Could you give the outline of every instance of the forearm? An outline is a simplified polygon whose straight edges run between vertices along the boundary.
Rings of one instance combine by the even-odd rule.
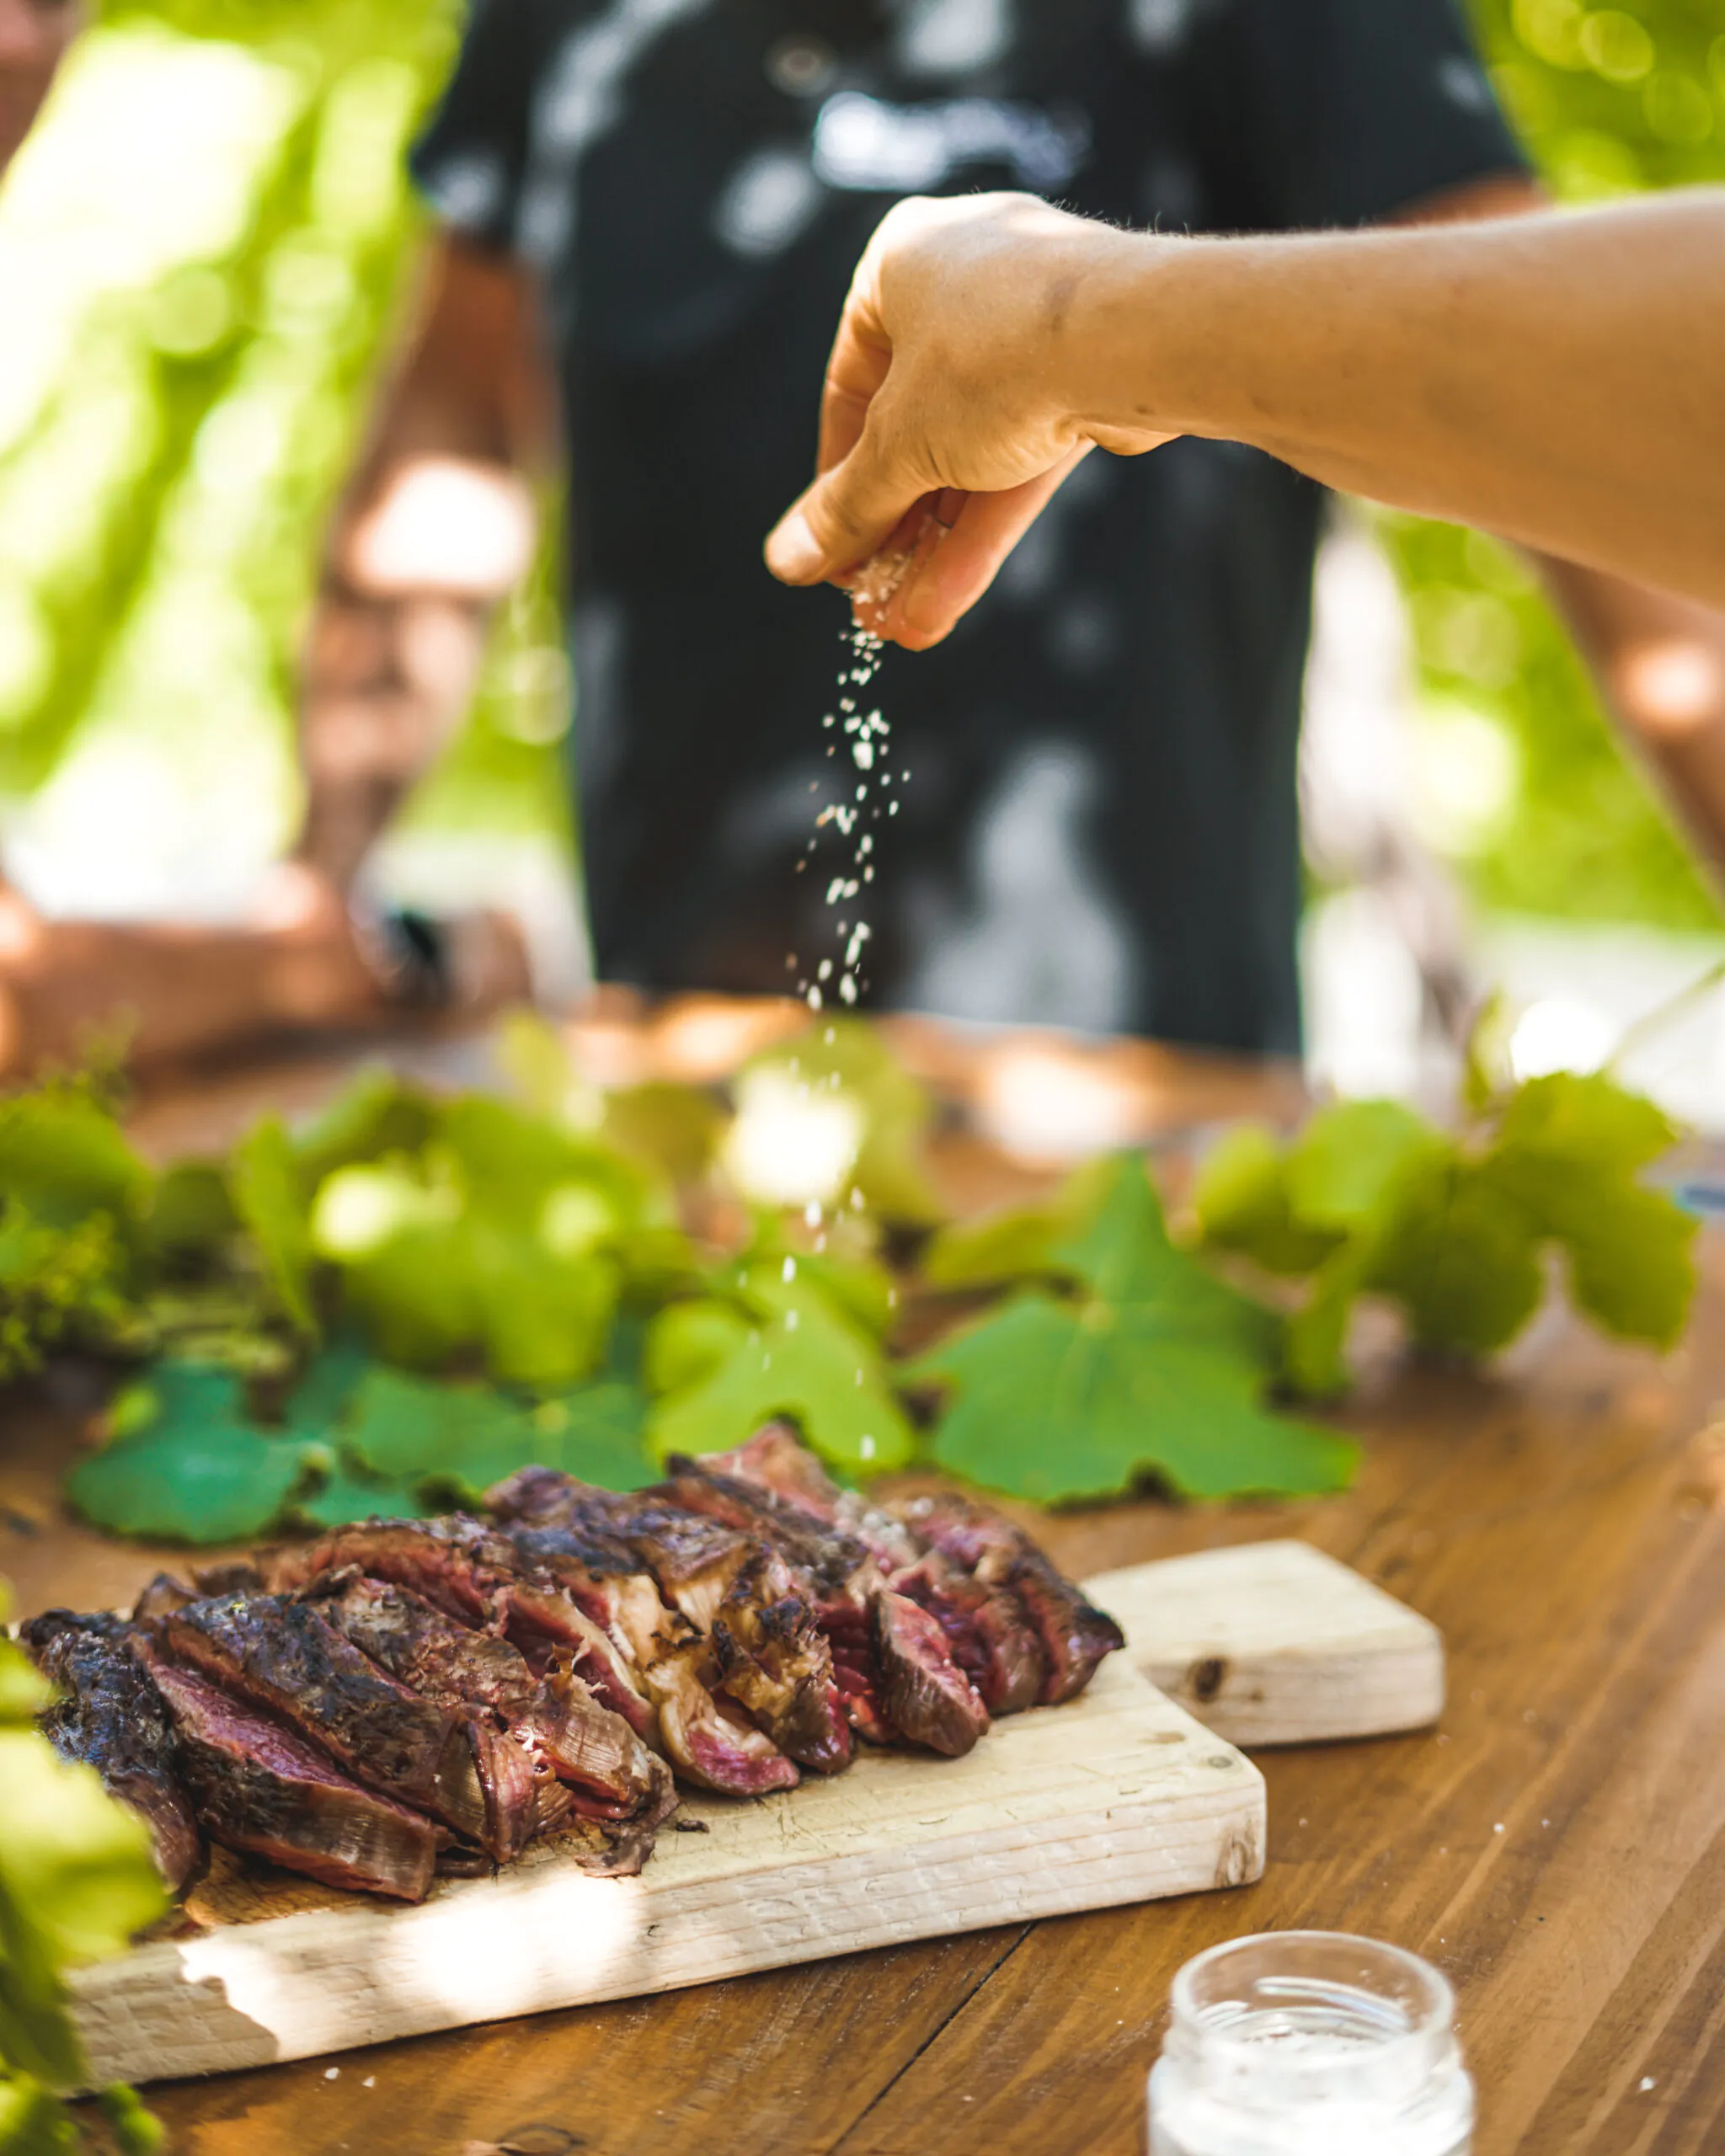
[[[1725,612],[1633,585],[1573,563],[1545,558],[1538,564],[1623,734],[1656,777],[1718,884],[1725,886]]]
[[[1252,442],[1327,483],[1407,508],[1481,525],[1546,551],[1725,604],[1725,194],[1709,191],[1567,218],[1294,239],[1171,242],[1100,231],[1069,279],[1050,285],[1050,304],[1063,309],[1050,337],[1060,390],[1080,425],[1105,445],[1147,433],[1187,433]]]

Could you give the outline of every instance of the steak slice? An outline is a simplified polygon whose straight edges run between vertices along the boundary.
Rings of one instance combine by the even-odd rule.
[[[462,1716],[452,1715],[387,1674],[313,1608],[294,1596],[238,1594],[199,1601],[150,1620],[147,1630],[167,1657],[191,1667],[293,1727],[367,1787],[431,1813],[470,1839],[481,1840],[486,1828],[486,1804]]]
[[[280,1549],[261,1561],[266,1585],[275,1593],[301,1589],[324,1574],[355,1569],[372,1577],[405,1587],[463,1623],[500,1628],[515,1561],[508,1544],[481,1523],[460,1513],[431,1520],[375,1519],[337,1529],[308,1543]]]
[[[989,1716],[983,1700],[952,1658],[946,1635],[936,1619],[910,1598],[883,1586],[876,1591],[872,1609],[872,1629],[879,1700],[890,1724],[914,1741],[950,1758],[967,1754],[989,1727]]]
[[[40,1718],[40,1727],[60,1757],[93,1767],[109,1793],[141,1817],[150,1832],[156,1866],[170,1891],[179,1892],[200,1861],[204,1849],[191,1803],[181,1780],[173,1727],[166,1707],[126,1644],[127,1626],[116,1618],[51,1610],[23,1625],[21,1641],[58,1694]]]
[[[612,1628],[628,1634],[644,1671],[664,1656],[667,1639],[680,1646],[705,1635],[712,1655],[695,1658],[701,1680],[737,1701],[780,1749],[801,1764],[829,1773],[849,1764],[849,1733],[826,1641],[782,1559],[752,1534],[649,1493],[628,1495],[604,1491],[543,1469],[529,1469],[489,1494],[494,1510],[528,1518],[506,1529],[519,1551],[549,1569],[592,1614],[610,1613]],[[644,1566],[656,1593],[658,1615],[650,1614],[644,1593],[635,1614],[619,1604],[629,1574],[644,1588]],[[670,1613],[685,1621],[680,1634]]]
[[[816,1621],[830,1644],[836,1681],[853,1727],[873,1742],[890,1742],[895,1734],[948,1755],[969,1748],[988,1726],[988,1710],[957,1662],[938,1622],[907,1598],[892,1594],[880,1565],[859,1535],[820,1521],[798,1503],[739,1477],[713,1472],[703,1462],[674,1455],[663,1494],[675,1502],[741,1527],[745,1523],[785,1561],[793,1582],[813,1603]],[[881,1615],[883,1593],[888,1596],[886,1620]]]
[[[994,1716],[1021,1711],[1038,1703],[1045,1672],[1045,1659],[1036,1628],[1021,1600],[1007,1588],[988,1585],[921,1545],[900,1519],[855,1492],[841,1490],[787,1423],[772,1424],[732,1453],[705,1456],[699,1464],[705,1471],[726,1474],[771,1492],[779,1500],[841,1529],[865,1547],[895,1590],[908,1595],[936,1618],[947,1635],[954,1659],[967,1673]]]
[[[394,1677],[442,1707],[469,1712],[526,1758],[535,1783],[561,1778],[579,1787],[579,1808],[592,1816],[625,1818],[642,1810],[656,1796],[660,1784],[653,1756],[622,1718],[600,1705],[580,1681],[561,1673],[537,1678],[518,1649],[504,1638],[468,1629],[406,1589],[361,1577],[329,1577],[327,1594],[317,1605],[350,1641]]]
[[[705,1472],[722,1475],[753,1486],[860,1542],[886,1573],[915,1562],[921,1550],[900,1521],[856,1491],[845,1491],[832,1479],[813,1451],[804,1445],[789,1424],[771,1423],[743,1445],[729,1452],[703,1455],[697,1464]]]
[[[709,1650],[688,1621],[665,1609],[649,1578],[638,1572],[628,1575],[629,1608],[619,1605],[618,1575],[595,1571],[595,1545],[579,1529],[545,1526],[515,1529],[513,1537],[526,1577],[511,1598],[511,1636],[537,1632],[555,1651],[569,1654],[577,1674],[586,1678],[595,1657],[594,1643],[612,1636],[596,1612],[605,1612],[634,1630],[637,1652],[633,1674],[656,1711],[658,1741],[665,1754],[684,1778],[725,1794],[756,1795],[795,1785],[798,1769],[769,1738],[712,1693],[701,1673]],[[658,1616],[650,1615],[641,1588],[652,1590]]]
[[[416,1903],[423,1900],[432,1881],[440,1837],[429,1819],[349,1780],[302,1738],[232,1699],[203,1676],[170,1662],[144,1636],[135,1636],[134,1648],[173,1721],[181,1766],[201,1822],[212,1838],[235,1850],[258,1855],[336,1887],[360,1889]]]
[[[1047,1665],[1039,1633],[1021,1599],[1008,1589],[990,1586],[932,1550],[914,1565],[894,1572],[890,1582],[895,1591],[915,1601],[937,1620],[946,1636],[954,1661],[970,1680],[993,1716],[1024,1711],[1039,1703]]]
[[[795,1591],[784,1563],[772,1550],[758,1545],[733,1581],[713,1620],[709,1636],[722,1688],[742,1705],[792,1759],[823,1773],[837,1773],[851,1763],[851,1726],[835,1672],[832,1647],[809,1603]]]
[[[957,1493],[943,1492],[910,1500],[895,1510],[925,1547],[932,1549],[988,1586],[1007,1590],[1022,1604],[1039,1639],[1045,1662],[1039,1701],[1055,1705],[1081,1694],[1104,1658],[1126,1644],[1121,1629],[1111,1617],[1088,1604],[1075,1584],[1065,1578],[1027,1533],[999,1514]]]

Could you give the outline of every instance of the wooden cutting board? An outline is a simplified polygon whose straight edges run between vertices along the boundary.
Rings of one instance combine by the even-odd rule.
[[[1140,1673],[1146,1667],[1183,1689],[1204,1713],[1287,1742],[1304,1714],[1307,1737],[1416,1726],[1441,1705],[1441,1648],[1432,1629],[1344,1568],[1295,1544],[1272,1544],[1133,1568],[1090,1584],[1128,1629],[1130,1653],[1111,1659],[1078,1701],[1001,1721],[965,1760],[868,1753],[844,1775],[752,1803],[692,1796],[681,1816],[707,1832],[667,1831],[639,1879],[586,1878],[547,1843],[493,1879],[442,1882],[422,1907],[406,1908],[243,1867],[219,1851],[184,1935],[78,1974],[73,1989],[93,2082],[168,2079],[334,2052],[393,2038],[688,1985],[863,1949],[1256,1881],[1265,1848],[1265,1785],[1252,1763]]]

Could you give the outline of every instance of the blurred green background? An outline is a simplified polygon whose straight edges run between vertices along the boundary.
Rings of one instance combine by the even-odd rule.
[[[324,516],[361,426],[377,359],[407,300],[419,219],[403,179],[403,150],[452,59],[462,10],[452,0],[119,0],[77,54],[45,126],[0,196],[0,804],[10,856],[26,885],[61,910],[233,912],[260,862],[287,841],[299,812],[291,737],[294,661]],[[1422,678],[1418,764],[1440,806],[1437,841],[1482,905],[1530,914],[1716,931],[1719,910],[1615,744],[1565,639],[1519,563],[1476,535],[1391,517],[1381,525],[1409,597]],[[1476,0],[1477,25],[1503,94],[1555,193],[1569,202],[1725,174],[1725,0],[1646,0],[1602,9],[1573,0]],[[407,830],[551,852],[566,838],[557,739],[564,725],[555,609],[545,579],[502,622],[472,722],[410,808]]]

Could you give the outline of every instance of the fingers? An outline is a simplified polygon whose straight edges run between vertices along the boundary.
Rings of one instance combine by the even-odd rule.
[[[1002,492],[943,496],[933,507],[907,568],[876,617],[867,623],[874,632],[911,650],[926,649],[943,640],[990,587],[1002,564],[1060,486],[1092,446],[1085,442],[1055,467],[1032,480]]]
[[[768,568],[783,582],[799,586],[841,579],[857,566],[872,561],[930,488],[927,478],[895,456],[884,455],[865,438],[843,461],[816,479],[768,537],[765,551]]]

